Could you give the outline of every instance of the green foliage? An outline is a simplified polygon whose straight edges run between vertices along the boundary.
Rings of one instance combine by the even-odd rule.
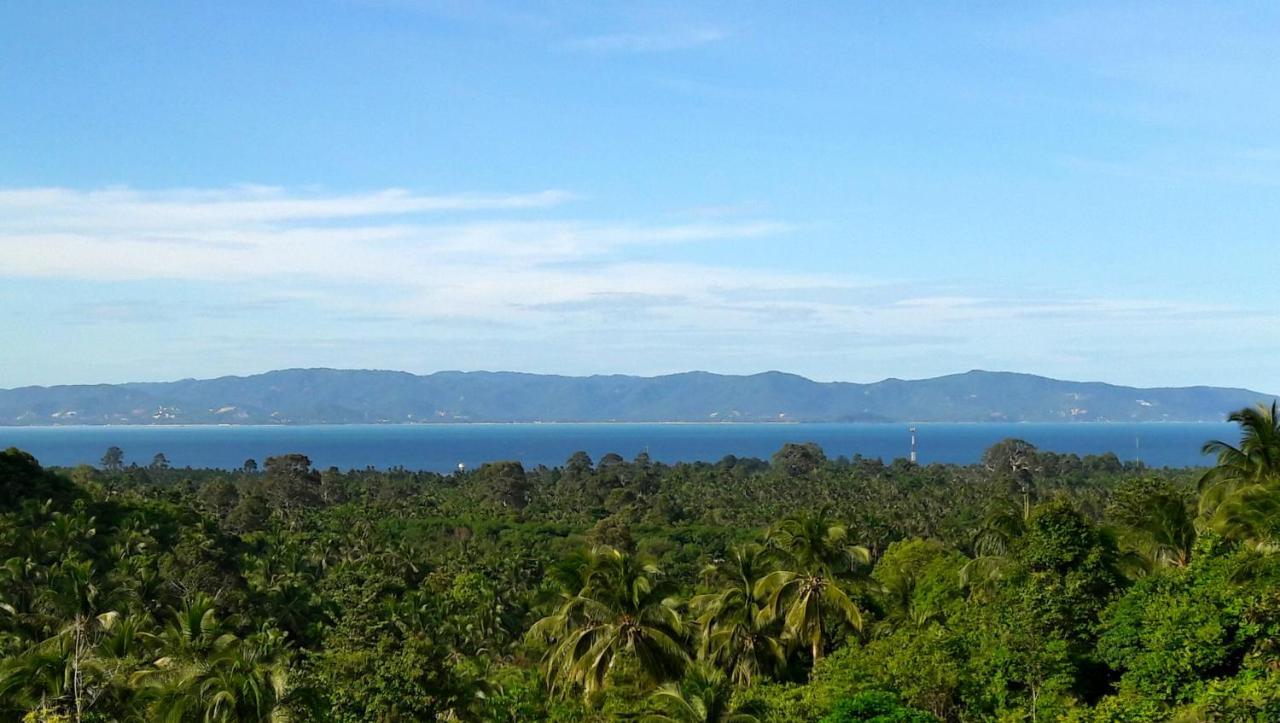
[[[796,444],[788,442],[771,459],[772,465],[782,474],[788,477],[800,477],[814,474],[826,464],[827,459],[821,447],[813,443]]]
[[[523,466],[517,461],[508,461],[485,464],[475,473],[480,490],[490,502],[502,509],[517,511],[523,510],[528,503],[528,480]]]
[[[401,635],[386,633],[371,639],[347,635],[336,636],[315,662],[316,681],[327,699],[330,719],[337,721],[394,721],[406,719],[431,719],[454,709],[461,703],[466,687],[447,662],[447,650],[425,635]]]
[[[807,686],[789,683],[759,682],[739,690],[734,697],[735,704],[762,711],[757,717],[764,723],[809,723],[819,718],[823,713],[823,709],[815,704],[810,698],[810,692]]]
[[[956,632],[932,622],[926,628],[904,627],[861,645],[850,644],[838,650],[815,666],[809,687],[811,699],[822,707],[829,707],[836,701],[854,696],[865,691],[881,689],[897,691],[910,704],[944,718],[960,709],[964,686],[974,684],[968,679],[967,650]]]
[[[960,571],[968,561],[962,554],[935,540],[911,539],[893,542],[877,562],[871,576],[879,584],[886,617],[896,625],[909,625],[920,627],[932,621],[945,619],[963,600]]]
[[[1243,549],[1224,556],[1197,557],[1189,567],[1142,579],[1129,594],[1112,604],[1103,618],[1097,651],[1104,662],[1121,673],[1119,691],[1121,698],[1154,701],[1172,706],[1192,702],[1217,678],[1228,677],[1246,662],[1279,661],[1273,637],[1280,633],[1280,616],[1275,609],[1280,580],[1280,558]]]
[[[1050,632],[1068,641],[1086,646],[1091,645],[1094,626],[1101,611],[1125,582],[1117,570],[1117,551],[1113,540],[1066,502],[1052,502],[1033,513],[1019,556],[1026,578],[1018,597],[1019,602],[1027,607],[1028,620],[1039,629]]]
[[[47,473],[41,467],[33,456],[13,447],[0,452],[0,512],[15,509],[26,499],[42,501],[51,498],[65,502],[75,495],[75,490],[67,480],[59,476]]]
[[[830,714],[822,719],[822,723],[852,723],[856,722],[879,723],[935,723],[939,720],[928,713],[905,706],[891,693],[880,691],[868,691],[837,703]]]
[[[599,547],[591,550],[580,569],[571,572],[559,594],[560,602],[551,613],[530,627],[530,640],[545,645],[549,688],[562,691],[579,686],[588,696],[602,688],[617,659],[624,658],[635,662],[642,676],[655,683],[679,675],[689,657],[684,644],[685,628],[674,603],[668,595],[671,590],[660,569],[613,548]]]
[[[1136,553],[1143,569],[1147,571],[1155,567],[1168,566],[1182,567],[1189,564],[1197,535],[1194,510],[1195,501],[1189,490],[1178,488],[1166,479],[1135,478],[1126,481],[1117,488],[1107,509],[1107,517],[1120,527],[1130,548]]]
[[[729,680],[719,669],[706,665],[693,666],[681,683],[669,683],[663,686],[650,697],[650,705],[653,711],[642,720],[651,723],[756,723],[764,705],[756,702],[733,702],[732,697],[733,690]]]
[[[727,561],[704,570],[704,579],[713,586],[712,591],[693,597],[689,602],[689,609],[697,616],[700,659],[710,661],[728,672],[733,682],[746,685],[761,677],[777,673],[785,667],[786,655],[780,622],[770,615],[756,591],[765,575],[769,572],[769,551],[760,545],[751,544],[734,547]]]
[[[0,719],[37,721],[178,720],[491,721],[921,721],[1028,720],[1121,721],[1280,720],[1280,559],[1275,542],[1274,412],[1238,412],[1242,444],[1212,446],[1221,459],[1216,471],[1148,470],[1105,456],[1057,455],[1011,439],[992,448],[981,465],[955,466],[826,457],[815,445],[789,445],[772,459],[670,465],[579,453],[556,469],[501,462],[447,476],[406,470],[314,470],[302,455],[282,455],[233,471],[126,466],[114,451],[99,470],[48,471],[18,449],[0,452]]]
[[[1241,425],[1242,437],[1239,446],[1216,440],[1205,443],[1203,453],[1216,455],[1218,463],[1200,478],[1201,510],[1211,528],[1230,538],[1245,541],[1256,546],[1273,548],[1280,544],[1280,417],[1277,413],[1277,403],[1273,401],[1270,408],[1262,405],[1233,412],[1228,419]]]

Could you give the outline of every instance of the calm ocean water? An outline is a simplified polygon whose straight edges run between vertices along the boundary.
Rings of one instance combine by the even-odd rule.
[[[644,450],[659,461],[715,461],[728,454],[767,458],[786,442],[817,442],[830,456],[905,457],[910,447],[907,424],[443,424],[439,425],[228,426],[0,428],[0,448],[15,446],[33,453],[43,464],[65,466],[97,462],[107,447],[120,446],[128,461],[145,465],[160,451],[176,466],[233,468],[250,457],[260,462],[269,455],[303,452],[319,467],[357,468],[402,466],[413,469],[449,471],[461,463],[471,467],[487,461],[515,458],[528,465],[563,463],[574,451],[585,450],[594,459],[613,451],[629,459]],[[1045,450],[1083,454],[1114,452],[1123,460],[1140,459],[1152,466],[1194,466],[1210,463],[1198,451],[1207,438],[1237,439],[1235,425],[1202,423],[950,424],[917,424],[920,462],[973,463],[990,444],[1008,437],[1020,437]]]

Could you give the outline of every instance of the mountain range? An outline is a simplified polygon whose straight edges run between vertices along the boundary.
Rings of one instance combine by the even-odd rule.
[[[873,383],[817,382],[792,374],[772,372],[741,376],[694,372],[648,377],[613,375],[578,377],[507,372],[440,372],[426,375],[374,370],[290,369],[249,376],[167,382],[29,387],[0,390],[0,426],[139,424],[309,424],[469,422],[919,422],[1221,421],[1230,410],[1274,400],[1274,396],[1244,389],[1207,387],[1135,388],[1096,382],[1073,382],[1020,373],[979,371],[915,380],[888,379]]]

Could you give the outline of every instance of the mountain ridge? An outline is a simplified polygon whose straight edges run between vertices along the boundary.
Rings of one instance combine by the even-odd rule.
[[[1017,372],[977,370],[916,380],[889,378],[874,383],[820,382],[776,369],[749,375],[724,375],[700,370],[648,377],[617,374],[574,376],[519,372],[446,370],[423,375],[379,369],[291,368],[244,376],[114,384],[31,386],[0,390],[0,426],[36,426],[126,424],[316,424],[470,422],[902,422],[1219,421],[1229,412],[1251,404],[1274,401],[1276,396],[1246,389],[1205,386],[1138,388],[1093,381],[1076,382]]]

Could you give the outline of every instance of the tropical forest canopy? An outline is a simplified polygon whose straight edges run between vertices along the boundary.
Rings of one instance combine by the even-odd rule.
[[[786,445],[768,461],[727,457],[716,464],[658,464],[644,457],[575,455],[557,469],[500,462],[448,475],[402,470],[317,470],[301,454],[246,461],[241,471],[172,468],[161,453],[146,467],[124,465],[121,449],[106,450],[100,466],[50,470],[17,448],[0,454],[0,719],[33,721],[465,720],[470,721],[1047,721],[1280,720],[1280,433],[1274,406],[1239,411],[1240,439],[1208,443],[1219,464],[1207,470],[1149,469],[1108,455],[1083,458],[1040,451],[1019,439],[1000,442],[971,467],[828,457],[814,445]]]

